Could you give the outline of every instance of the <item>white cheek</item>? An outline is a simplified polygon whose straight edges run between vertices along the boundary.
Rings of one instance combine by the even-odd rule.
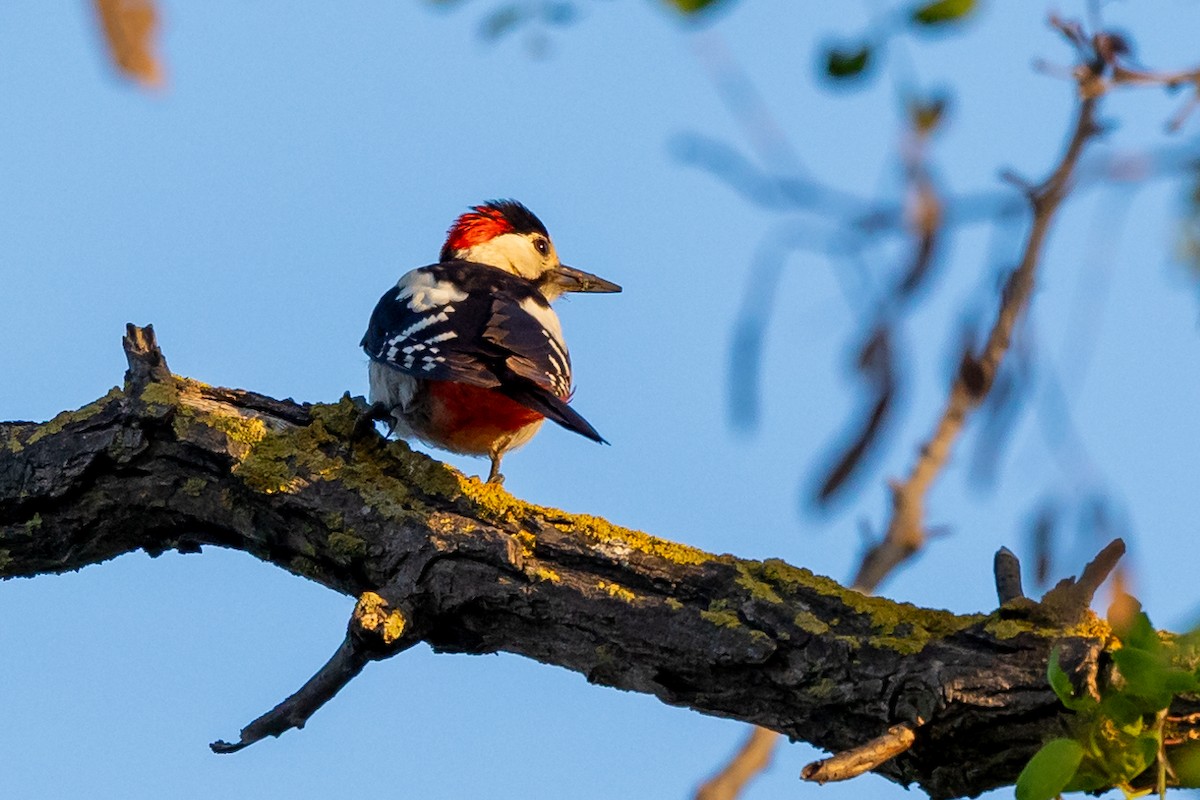
[[[469,248],[460,254],[463,259],[490,265],[531,280],[538,278],[545,270],[544,258],[536,250],[527,236],[509,233],[498,236],[486,242]]]

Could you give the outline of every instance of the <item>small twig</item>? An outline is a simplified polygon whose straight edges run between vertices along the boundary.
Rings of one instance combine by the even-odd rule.
[[[1156,716],[1155,729],[1158,735],[1159,743],[1156,759],[1157,772],[1156,777],[1156,787],[1160,800],[1166,800],[1167,782],[1168,775],[1178,783],[1178,778],[1169,762],[1167,757],[1164,733],[1168,710],[1163,708]]]
[[[211,743],[210,747],[214,753],[223,754],[234,753],[269,736],[278,736],[292,728],[301,729],[314,712],[331,699],[360,672],[369,660],[356,646],[348,635],[329,661],[295,693],[242,729],[238,741],[232,743],[221,740]]]
[[[768,768],[772,759],[779,733],[766,728],[754,727],[741,748],[721,770],[699,787],[693,800],[733,800],[738,797],[745,785]]]
[[[1104,547],[1094,559],[1088,563],[1078,579],[1068,578],[1063,580],[1045,594],[1039,604],[1045,614],[1060,624],[1075,624],[1084,618],[1097,591],[1112,572],[1125,552],[1125,545],[1123,539],[1117,538]]]
[[[140,327],[128,322],[122,343],[126,355],[128,368],[125,374],[126,393],[137,394],[150,383],[171,381],[171,373],[164,356],[157,342],[153,325]]]
[[[1200,69],[1172,72],[1156,72],[1132,69],[1118,64],[1113,67],[1111,82],[1115,85],[1126,84],[1130,85],[1155,86],[1162,86],[1166,88],[1173,88],[1190,83],[1195,84],[1200,78]]]
[[[242,729],[238,741],[232,743],[219,740],[210,744],[212,751],[219,754],[234,753],[269,736],[278,736],[291,729],[302,729],[309,718],[360,673],[367,663],[401,652],[417,642],[418,638],[412,634],[407,618],[400,610],[393,610],[381,595],[366,591],[359,599],[353,612],[346,637],[327,663],[295,693]]]
[[[808,781],[823,783],[850,779],[873,769],[910,749],[915,741],[915,729],[911,723],[902,723],[889,728],[886,733],[858,747],[806,765],[801,772],[801,778]]]
[[[995,581],[999,604],[1002,606],[1014,600],[1025,598],[1022,585],[1019,559],[1006,547],[1001,547],[994,556],[994,569]]]

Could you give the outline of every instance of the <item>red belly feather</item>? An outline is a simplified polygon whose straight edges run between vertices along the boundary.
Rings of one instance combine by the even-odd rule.
[[[543,415],[524,406],[493,390],[450,381],[432,381],[427,385],[431,401],[430,438],[440,440],[447,448],[469,453],[487,453],[496,441],[542,419]]]

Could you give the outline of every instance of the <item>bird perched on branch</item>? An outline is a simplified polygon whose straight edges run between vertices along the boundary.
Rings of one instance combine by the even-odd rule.
[[[543,223],[520,203],[506,199],[477,206],[454,221],[442,248],[439,263],[409,271],[378,301],[361,344],[369,357],[370,400],[376,418],[388,420],[397,434],[457,453],[488,456],[492,461],[488,482],[501,482],[500,465],[503,454],[528,442],[547,418],[596,442],[606,443],[592,426],[567,404],[573,392],[570,360],[559,320],[549,303],[565,292],[620,292],[620,286],[561,263]]]

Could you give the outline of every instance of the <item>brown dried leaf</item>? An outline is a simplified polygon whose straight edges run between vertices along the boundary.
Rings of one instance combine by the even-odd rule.
[[[158,30],[158,13],[154,0],[94,0],[112,61],[125,76],[147,88],[160,88],[164,83],[164,74],[161,62],[156,53],[156,38]]]

